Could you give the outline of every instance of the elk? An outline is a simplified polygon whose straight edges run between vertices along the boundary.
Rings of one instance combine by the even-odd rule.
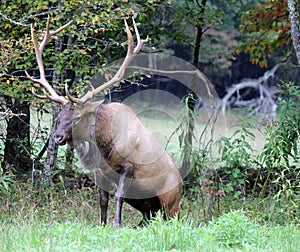
[[[105,225],[107,221],[107,213],[108,203],[111,187],[115,185],[116,208],[115,221],[116,229],[121,226],[122,205],[124,201],[142,213],[143,218],[140,224],[147,222],[160,210],[165,219],[179,216],[180,208],[180,200],[182,192],[182,178],[173,160],[165,150],[159,145],[134,112],[126,105],[119,103],[104,104],[103,101],[90,101],[94,97],[113,85],[120,82],[128,65],[141,49],[143,44],[147,42],[148,37],[144,40],[140,38],[139,32],[133,18],[133,24],[137,42],[135,47],[132,34],[125,19],[125,30],[127,34],[128,44],[126,57],[113,78],[96,88],[88,92],[80,98],[73,97],[65,86],[66,97],[58,95],[46,79],[44,69],[42,57],[44,48],[49,38],[69,26],[72,21],[54,31],[49,31],[49,16],[43,41],[38,45],[34,32],[33,26],[31,26],[31,34],[40,74],[40,78],[34,78],[26,72],[27,77],[34,82],[39,83],[44,90],[44,95],[39,95],[32,89],[35,96],[42,99],[47,99],[62,104],[62,109],[57,119],[58,123],[54,138],[55,142],[59,145],[70,144],[74,147],[83,166],[90,170],[100,188],[100,199],[101,223]]]

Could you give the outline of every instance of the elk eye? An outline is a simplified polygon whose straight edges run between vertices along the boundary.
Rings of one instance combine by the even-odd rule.
[[[80,122],[81,118],[82,117],[77,116],[79,117],[75,117],[73,121],[74,124],[78,124]]]

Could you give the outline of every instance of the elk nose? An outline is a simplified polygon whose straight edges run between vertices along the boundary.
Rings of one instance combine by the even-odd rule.
[[[58,144],[62,144],[64,141],[64,136],[61,134],[55,134],[54,139],[55,143]]]

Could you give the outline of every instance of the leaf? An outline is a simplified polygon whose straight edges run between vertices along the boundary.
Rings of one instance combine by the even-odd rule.
[[[235,195],[232,197],[237,198],[243,193],[241,191],[237,191],[233,194]]]

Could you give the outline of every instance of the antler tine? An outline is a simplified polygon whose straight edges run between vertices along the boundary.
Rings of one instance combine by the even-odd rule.
[[[134,50],[135,53],[138,53],[142,47],[144,43],[147,43],[149,39],[149,36],[147,35],[146,39],[141,39],[140,36],[137,26],[135,22],[134,18],[132,18],[133,22],[133,24],[137,40],[137,45]]]
[[[125,26],[125,30],[127,34],[128,45],[127,52],[126,56],[122,64],[115,75],[114,74],[113,78],[103,84],[95,89],[91,91],[88,91],[84,96],[79,99],[72,97],[72,101],[73,100],[75,99],[77,104],[83,104],[114,84],[120,82],[124,75],[126,69],[130,63],[136,55],[141,49],[144,43],[148,42],[148,35],[146,39],[141,40],[138,29],[135,22],[134,18],[132,18],[132,20],[136,36],[137,41],[137,45],[134,49],[133,37],[126,20],[124,20]]]
[[[40,99],[47,99],[49,98],[45,95],[43,96],[36,93],[34,88],[33,86],[31,90],[33,94],[33,95]]]
[[[51,36],[49,30],[50,21],[50,17],[49,14],[47,20],[46,25],[46,29],[44,37],[39,47],[38,48],[36,44],[35,43],[35,47],[40,53],[41,55],[43,51],[48,41],[48,40],[50,37]],[[32,33],[32,36],[34,36],[34,33]]]
[[[38,83],[44,87],[46,91],[45,92],[45,96],[37,95],[33,90],[33,94],[37,97],[41,99],[49,99],[62,104],[65,104],[68,100],[62,96],[58,95],[56,92],[51,86],[46,79],[42,56],[43,51],[50,37],[61,31],[70,25],[73,21],[71,21],[57,29],[57,30],[50,32],[49,29],[50,20],[50,16],[48,14],[48,17],[46,25],[46,31],[43,39],[40,45],[38,46],[36,38],[34,32],[34,28],[32,24],[31,27],[31,35],[33,43],[39,70],[40,74],[40,78],[36,79],[29,75],[27,71],[25,71],[27,77],[34,82]]]
[[[49,29],[50,21],[50,17],[49,14],[47,19],[46,26],[46,30],[45,35],[38,49],[39,49],[40,53],[42,53],[47,43],[49,38],[54,35],[60,32],[69,26],[73,23],[73,20],[70,21],[64,25],[60,27],[56,30],[54,31],[50,31]]]
[[[82,103],[79,98],[76,98],[71,95],[68,89],[68,85],[69,84],[65,83],[65,91],[66,95],[70,101],[72,101],[74,103],[78,104],[82,104]]]
[[[132,54],[133,50],[133,42],[134,44],[132,34],[129,27],[127,22],[125,18],[124,22],[125,24],[125,29],[127,36],[128,44],[127,53],[126,57],[128,54]],[[135,27],[135,22],[133,18],[134,25]],[[138,40],[139,36],[139,34],[137,37]]]

